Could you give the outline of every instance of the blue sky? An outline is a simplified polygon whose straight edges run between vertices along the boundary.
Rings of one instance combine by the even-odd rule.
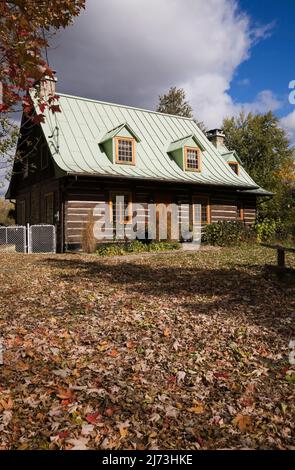
[[[242,10],[248,13],[252,17],[253,24],[257,24],[258,27],[264,25],[273,25],[269,32],[269,36],[256,44],[252,49],[250,58],[239,66],[232,84],[230,92],[235,99],[240,102],[251,101],[261,89],[268,89],[272,91],[282,103],[282,107],[275,111],[280,117],[294,110],[294,106],[290,105],[288,98],[289,94],[288,86],[290,81],[295,79],[295,66],[294,57],[295,35],[294,21],[295,17],[295,0],[239,0],[239,4]]]
[[[77,20],[74,25],[57,36],[54,49],[50,51],[50,63],[57,71],[59,82],[59,91],[91,98],[148,108],[155,109],[159,96],[173,86],[183,87],[198,119],[203,121],[208,128],[220,127],[224,117],[236,115],[242,110],[256,112],[274,111],[282,120],[282,124],[290,133],[290,137],[295,140],[295,107],[288,103],[289,82],[295,78],[292,56],[295,34],[292,22],[295,14],[295,0],[289,0],[153,0],[86,0],[86,11]]]

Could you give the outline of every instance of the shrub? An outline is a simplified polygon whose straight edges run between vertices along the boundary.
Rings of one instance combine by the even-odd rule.
[[[257,240],[260,242],[265,242],[273,240],[276,236],[277,231],[279,228],[279,223],[272,219],[264,218],[266,219],[256,221],[255,226],[254,224],[254,229],[257,235]]]
[[[281,221],[277,223],[276,235],[276,239],[279,241],[285,242],[289,242],[293,244],[295,243],[295,222],[289,222],[291,221],[284,222]]]
[[[14,205],[6,201],[5,200],[4,198],[0,198],[0,225],[14,225],[15,221],[15,210]]]
[[[174,242],[158,242],[144,243],[138,240],[129,242],[121,243],[113,243],[105,245],[99,246],[96,251],[96,254],[100,256],[118,256],[125,255],[131,253],[156,252],[174,250],[180,249],[181,246],[180,243]]]
[[[166,242],[162,241],[164,242],[152,242],[148,245],[148,251],[154,252],[163,251],[178,250],[181,248],[181,244],[177,242]]]
[[[250,228],[246,227],[242,222],[237,221],[219,221],[219,222],[207,225],[204,229],[202,236],[202,240],[206,243],[211,245],[226,246],[230,246],[237,245],[243,242],[251,241],[255,239],[255,236]]]

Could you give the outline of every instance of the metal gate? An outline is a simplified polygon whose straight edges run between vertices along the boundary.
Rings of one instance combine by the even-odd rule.
[[[4,227],[0,226],[0,253],[56,253],[56,228],[52,225],[29,225],[25,226],[12,226]]]
[[[55,226],[51,225],[32,225],[28,227],[28,253],[56,253],[56,233]]]
[[[10,226],[6,227],[2,226],[0,228],[0,252],[10,252],[10,253],[14,252],[25,253],[26,251],[27,244],[26,231],[26,227],[22,226]]]

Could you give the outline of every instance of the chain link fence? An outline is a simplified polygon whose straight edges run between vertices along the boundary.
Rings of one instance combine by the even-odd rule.
[[[56,253],[56,235],[55,226],[51,225],[31,225],[28,229],[28,253]]]
[[[14,252],[22,253],[26,253],[27,242],[26,231],[26,227],[22,226],[12,226],[4,227],[0,226],[0,253],[16,253]]]
[[[56,253],[56,230],[54,225],[28,225],[27,227],[23,226],[12,226],[4,227],[0,226],[0,253]]]

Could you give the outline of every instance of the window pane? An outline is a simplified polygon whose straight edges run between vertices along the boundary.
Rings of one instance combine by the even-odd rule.
[[[119,195],[113,195],[112,198],[112,210],[113,222],[115,226],[117,220],[121,223],[125,223],[129,222],[130,216],[130,210],[131,204],[130,199],[131,199],[129,195],[121,195],[117,194]]]
[[[238,164],[236,163],[229,163],[229,165],[234,172],[238,175],[239,170],[238,169]]]
[[[208,223],[208,214],[207,207],[208,209],[208,204],[207,200],[199,199],[195,199],[194,202],[194,222],[196,223],[200,222],[200,218],[201,219],[201,223],[204,224]]]
[[[193,149],[187,149],[186,157],[187,159],[186,164],[188,169],[196,169],[196,171],[199,167],[198,156],[198,151]]]
[[[134,141],[130,140],[119,139],[118,142],[118,161],[123,162],[133,162],[133,142]]]

